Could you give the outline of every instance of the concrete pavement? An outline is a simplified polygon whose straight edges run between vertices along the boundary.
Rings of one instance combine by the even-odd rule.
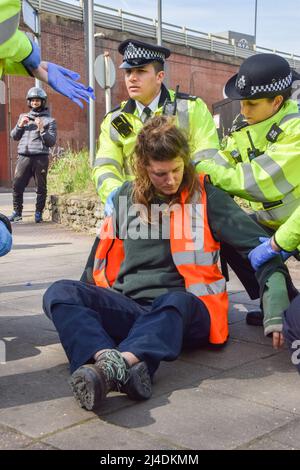
[[[80,409],[73,398],[67,382],[69,375],[67,361],[54,327],[42,312],[41,302],[44,291],[54,280],[64,278],[78,279],[94,237],[72,232],[64,227],[50,223],[33,224],[34,194],[25,193],[25,221],[14,225],[14,250],[0,261],[0,330],[7,361],[0,365],[0,449],[146,449],[300,449],[300,378],[292,364],[287,350],[276,352],[272,349],[270,339],[264,337],[260,327],[250,327],[245,324],[245,313],[252,304],[233,274],[229,286],[231,302],[230,319],[230,341],[222,351],[203,350],[184,354],[175,362],[162,364],[156,376],[153,398],[146,402],[135,403],[128,400],[126,396],[111,393],[97,414]],[[11,194],[0,194],[0,210],[7,214],[11,212]],[[299,268],[294,264],[293,277],[300,288]]]

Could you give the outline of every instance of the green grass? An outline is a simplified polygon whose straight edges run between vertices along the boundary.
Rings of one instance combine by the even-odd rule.
[[[95,192],[94,185],[92,181],[92,169],[90,168],[88,151],[84,150],[76,153],[68,149],[61,157],[56,157],[51,161],[48,176],[48,194],[65,194],[90,191]]]

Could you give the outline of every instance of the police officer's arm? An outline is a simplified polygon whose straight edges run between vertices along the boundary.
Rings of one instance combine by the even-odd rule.
[[[272,201],[277,201],[290,192],[299,185],[298,172],[294,170],[299,167],[300,142],[299,135],[296,133],[287,135],[286,134],[284,139],[274,145],[270,145],[265,153],[255,158],[250,163],[237,163],[235,166],[227,160],[228,154],[221,151],[214,157],[208,160],[202,162],[197,165],[197,171],[209,174],[211,180],[214,185],[218,186],[231,194],[253,201],[265,202]]]
[[[234,247],[239,254],[248,262],[248,255],[251,250],[260,244],[259,237],[267,236],[266,232],[251,219],[234,201],[227,193],[206,183],[208,202],[208,217],[210,226],[213,234],[216,239],[227,243]],[[260,287],[261,298],[264,308],[264,330],[266,335],[275,332],[280,332],[282,329],[282,312],[289,306],[289,300],[286,285],[285,278],[288,277],[288,272],[280,257],[276,255],[273,259],[261,266],[255,274]]]
[[[56,121],[52,118],[48,124],[46,124],[46,125],[40,133],[40,135],[44,143],[47,147],[52,147],[55,145],[57,136],[57,128]]]
[[[295,211],[289,218],[276,232],[274,236],[275,241],[278,246],[282,249],[286,251],[291,252],[297,249],[300,251],[300,206]]]
[[[125,180],[123,174],[124,171],[123,166],[123,151],[122,147],[118,142],[113,140],[111,134],[111,114],[108,114],[105,118],[101,126],[101,131],[99,141],[99,149],[97,153],[93,171],[93,179],[98,193],[102,202],[105,203],[108,195],[115,189],[121,186]]]
[[[196,163],[204,159],[210,158],[215,155],[219,148],[219,140],[215,124],[211,114],[206,105],[199,97],[195,100],[188,100],[189,110],[190,145],[191,147],[192,159],[196,165]]]

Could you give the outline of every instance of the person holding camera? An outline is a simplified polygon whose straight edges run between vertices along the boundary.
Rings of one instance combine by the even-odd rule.
[[[28,91],[26,99],[30,109],[29,113],[21,114],[15,127],[11,132],[11,136],[14,140],[19,141],[18,150],[18,158],[13,183],[13,213],[8,219],[13,222],[22,220],[23,200],[23,193],[31,177],[35,179],[37,197],[36,201],[35,222],[38,223],[42,221],[42,214],[45,206],[47,191],[47,176],[49,160],[49,149],[55,145],[57,136],[56,125],[56,121],[51,117],[47,106],[47,95],[43,89],[37,87],[33,87]]]

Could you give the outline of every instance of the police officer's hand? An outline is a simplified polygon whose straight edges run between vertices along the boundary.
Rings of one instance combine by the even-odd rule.
[[[105,217],[110,216],[113,214],[114,209],[113,198],[119,188],[115,188],[107,197],[104,209],[104,213]]]
[[[254,270],[257,270],[260,266],[268,261],[275,256],[280,255],[283,261],[285,261],[291,256],[298,252],[297,251],[293,252],[289,252],[282,250],[277,246],[275,241],[273,237],[272,238],[264,237],[258,237],[261,244],[249,252],[248,257]]]
[[[273,344],[273,348],[275,349],[279,349],[283,347],[284,343],[284,338],[282,332],[273,332],[273,339],[272,337]]]
[[[34,122],[36,123],[34,124],[36,124],[39,131],[42,132],[44,129],[43,119],[42,119],[38,117],[37,117]]]
[[[27,115],[23,115],[19,120],[18,123],[18,127],[22,128],[23,127],[29,123],[29,117]]]
[[[0,222],[0,257],[4,256],[5,255],[11,250],[12,244],[12,236],[5,224],[1,221]]]

